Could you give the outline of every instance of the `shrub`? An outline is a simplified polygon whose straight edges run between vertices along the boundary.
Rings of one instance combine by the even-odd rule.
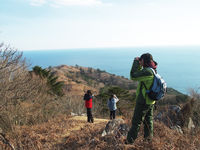
[[[55,94],[59,96],[63,96],[64,92],[63,94],[63,90],[64,82],[60,81],[57,81],[58,77],[54,75],[54,73],[49,70],[43,69],[39,66],[35,66],[34,68],[33,66],[33,71],[35,74],[40,76],[40,78],[46,80],[47,87],[48,85],[50,89],[49,93],[51,94]]]
[[[117,104],[118,109],[117,110],[118,115],[120,115],[124,116],[131,112],[132,112],[133,108],[135,104],[135,94],[129,92],[129,91],[119,87],[115,86],[105,86],[105,87],[100,89],[99,93],[94,101],[94,102],[99,104],[98,111],[99,115],[101,115],[103,117],[108,117],[109,111],[107,106],[107,102],[111,95],[112,94],[116,94],[116,95],[119,99],[120,100]],[[132,113],[131,114],[132,116]]]
[[[49,77],[48,80],[44,80],[39,77],[34,75],[28,71],[28,65],[23,57],[22,52],[18,52],[18,51],[10,47],[0,43],[0,127],[4,133],[9,132],[13,130],[15,125],[30,125],[40,123],[46,121],[50,118],[54,117],[57,114],[63,110],[59,110],[61,107],[56,99],[58,99],[57,96],[49,95],[48,91],[52,89],[52,87],[47,86],[47,82],[53,86],[53,90],[58,93],[57,88],[60,88],[60,84],[57,84],[56,80],[57,78],[53,76],[50,76],[48,71],[42,70],[41,76],[45,77]],[[40,71],[40,68],[36,68],[36,70]]]
[[[200,96],[199,89],[195,90],[196,89],[190,89],[189,92],[190,92],[190,96],[195,99],[193,108],[192,119],[193,120],[195,125],[198,127],[200,127],[200,108],[199,110],[200,106]]]

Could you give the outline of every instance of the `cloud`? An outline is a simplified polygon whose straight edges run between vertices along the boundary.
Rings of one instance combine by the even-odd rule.
[[[30,5],[35,6],[41,6],[45,4],[46,2],[47,4],[47,0],[30,0]]]
[[[100,0],[30,0],[30,4],[33,6],[41,6],[45,4],[47,4],[52,7],[68,6],[88,6],[101,5],[104,3]]]
[[[68,6],[75,5],[84,5],[88,6],[93,5],[98,5],[103,3],[99,0],[53,0],[54,3],[60,5],[64,5]]]

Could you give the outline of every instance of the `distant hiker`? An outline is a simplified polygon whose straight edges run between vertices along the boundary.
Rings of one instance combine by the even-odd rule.
[[[86,94],[85,94],[83,99],[85,100],[85,106],[87,109],[87,117],[88,117],[87,121],[91,123],[95,122],[94,121],[92,114],[92,98],[93,98],[92,94],[90,90],[88,90]]]
[[[110,112],[110,120],[115,119],[117,106],[116,105],[116,104],[119,100],[115,94],[112,94],[108,101],[107,105],[108,105]]]
[[[153,136],[153,112],[155,101],[149,98],[146,92],[144,85],[149,89],[151,86],[153,82],[154,76],[154,74],[152,70],[153,68],[156,72],[157,64],[153,59],[152,55],[148,53],[146,53],[141,55],[141,57],[136,57],[134,60],[130,74],[131,79],[139,82],[136,93],[136,104],[133,117],[132,120],[132,126],[129,131],[127,137],[127,143],[134,143],[134,142],[137,137],[140,127],[140,126],[143,121],[144,127],[144,139],[150,141],[152,141],[151,140]]]

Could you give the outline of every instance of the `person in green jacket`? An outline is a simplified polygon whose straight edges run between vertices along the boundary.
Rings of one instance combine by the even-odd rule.
[[[152,139],[153,135],[153,113],[154,105],[155,101],[149,98],[146,92],[144,85],[144,83],[146,87],[148,90],[151,86],[153,82],[154,75],[150,67],[154,69],[156,71],[157,64],[153,59],[152,55],[148,53],[146,53],[141,55],[141,57],[136,57],[134,60],[130,74],[131,79],[139,82],[136,93],[136,104],[133,117],[132,120],[132,126],[129,131],[128,133],[126,142],[129,144],[134,143],[134,142],[137,137],[140,127],[140,126],[143,121],[144,127],[144,139],[148,140],[149,141]]]

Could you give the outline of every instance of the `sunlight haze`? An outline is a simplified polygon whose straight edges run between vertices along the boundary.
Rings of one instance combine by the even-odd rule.
[[[0,41],[22,50],[56,49],[83,48],[114,47],[149,46],[171,46],[200,45],[200,19],[200,0],[1,0],[0,9]]]

